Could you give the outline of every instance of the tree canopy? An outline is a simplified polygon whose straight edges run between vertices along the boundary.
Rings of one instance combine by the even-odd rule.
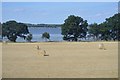
[[[25,34],[29,33],[28,28],[25,24],[16,22],[17,21],[7,21],[7,22],[2,24],[2,36],[5,37],[5,36],[11,41],[16,42],[17,37],[19,36],[20,37],[24,37],[25,38],[24,34]]]
[[[100,24],[99,25],[95,23],[90,25],[89,26],[89,34],[92,34],[98,38],[100,39],[98,40],[107,40],[105,41],[112,40],[120,40],[120,34],[119,36],[120,32],[120,13],[116,14],[113,16],[109,18],[106,18],[106,21]]]
[[[47,32],[45,32],[42,34],[42,38],[48,40],[46,39],[50,39],[50,34]]]
[[[99,37],[98,37],[100,33],[99,28],[100,28],[98,24],[96,23],[92,24],[90,24],[89,27],[88,32],[89,34],[94,36],[94,39],[98,40]]]
[[[0,21],[0,35],[2,35],[2,25]]]
[[[105,18],[107,19],[103,22],[99,24],[95,23],[88,25],[87,20],[85,20],[82,18],[78,16],[72,15],[68,16],[68,18],[64,20],[64,22],[61,27],[63,38],[63,40],[72,41],[78,41],[78,39],[82,39],[83,37],[85,40],[88,34],[91,35],[93,35],[95,40],[107,40],[105,41],[112,40],[120,40],[120,13],[118,13],[112,16],[113,17]],[[24,39],[27,38],[26,40],[31,41],[32,37],[32,34],[28,34],[30,35],[28,36],[25,35],[29,33],[28,28],[28,26],[27,25],[23,23],[19,23],[15,21],[8,21],[4,23],[2,23],[2,27],[0,22],[0,36],[2,33],[2,37],[6,37],[11,41],[16,42],[17,37],[20,36],[18,37],[23,37]],[[42,34],[42,38],[47,39],[45,40],[50,39],[50,37],[49,33],[46,32]]]
[[[63,25],[62,26],[62,35],[64,35],[63,39],[65,40],[69,40],[76,41],[79,39],[77,38],[83,38],[84,37],[85,39],[87,32],[88,29],[87,28],[88,25],[87,20],[82,20],[84,19],[78,16],[70,15],[71,16],[67,16],[69,17],[65,20]]]

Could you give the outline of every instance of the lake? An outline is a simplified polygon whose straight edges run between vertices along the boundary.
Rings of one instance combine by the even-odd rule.
[[[33,36],[32,41],[37,42],[42,42],[46,40],[44,39],[42,39],[42,35],[44,32],[48,32],[50,35],[50,40],[53,41],[63,41],[63,35],[61,35],[61,28],[59,27],[55,28],[41,27],[29,27],[29,29],[28,27],[29,31]],[[24,38],[18,37],[16,41],[19,42],[26,42],[26,40],[22,39]],[[95,40],[92,38],[90,38],[86,40],[85,39],[81,39],[81,40],[86,41],[91,41]],[[3,40],[8,40],[5,36]]]
[[[44,41],[46,40],[42,39],[42,35],[44,32],[48,32],[50,35],[50,40],[53,41],[63,41],[62,37],[63,37],[61,34],[61,28],[60,27],[54,28],[38,27],[30,27],[28,28],[30,33],[34,36],[33,37],[32,41],[37,41],[42,42],[40,41]],[[17,42],[24,42],[26,41],[22,38],[18,37],[17,40]]]

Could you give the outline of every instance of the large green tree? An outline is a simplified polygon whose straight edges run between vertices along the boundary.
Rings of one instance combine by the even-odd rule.
[[[99,24],[99,25],[95,23],[90,25],[89,26],[89,30],[88,30],[90,35],[91,34],[92,34],[102,40],[107,40],[105,41],[112,40],[120,40],[120,34],[119,36],[120,32],[120,13],[116,14],[111,17],[107,18],[106,19],[103,23]]]
[[[87,30],[88,30],[87,27],[88,25],[87,20],[82,20],[84,19],[78,16],[70,15],[71,16],[67,16],[69,17],[65,20],[63,25],[62,26],[62,35],[64,35],[63,39],[65,40],[69,40],[76,41],[79,39],[77,38],[86,38]]]
[[[5,36],[11,41],[16,42],[17,37],[19,36],[20,37],[24,37],[25,38],[24,34],[25,34],[29,33],[28,28],[25,24],[16,22],[17,21],[7,21],[7,22],[2,24],[2,36],[5,37]]]
[[[110,35],[113,40],[120,40],[120,33],[119,35],[120,31],[120,13],[116,14],[115,15],[111,17],[106,19],[106,24],[107,22],[108,27],[110,27]]]
[[[106,18],[106,21],[100,24],[99,24],[101,28],[100,29],[101,39],[106,40],[120,40],[120,34],[119,36],[120,32],[120,13],[119,13],[117,14],[116,14],[113,16],[109,18]]]

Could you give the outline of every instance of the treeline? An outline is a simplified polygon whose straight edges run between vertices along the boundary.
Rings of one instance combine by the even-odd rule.
[[[41,27],[54,28],[61,27],[61,24],[30,24],[24,23],[29,27]]]
[[[45,26],[51,27],[49,26],[54,27],[59,27],[57,26],[61,27],[61,29],[62,33],[61,33],[63,36],[63,40],[70,41],[80,41],[82,39],[86,40],[87,39],[93,38],[95,42],[96,41],[103,40],[108,41],[112,40],[113,41],[117,41],[119,40],[120,42],[120,13],[116,14],[111,17],[107,18],[106,19],[103,23],[99,24],[95,23],[91,24],[88,24],[87,20],[85,20],[82,18],[78,16],[72,15],[68,16],[67,20],[66,18],[63,24],[62,25],[58,25],[52,24],[54,25],[50,24],[52,25],[44,24],[36,24],[38,25],[31,24],[27,24],[14,21],[8,21],[4,23],[2,23],[2,27],[1,26],[0,28],[0,32],[2,33],[2,37],[6,37],[11,41],[16,42],[16,39],[19,37],[21,37],[29,41],[31,41],[32,37],[32,34],[29,32],[28,27],[47,27]],[[1,27],[2,28],[2,32],[1,30]]]
[[[89,26],[89,30],[88,30],[90,35],[93,35],[95,40],[106,40],[107,41],[112,40],[116,41],[114,40],[120,40],[120,13],[119,13],[117,14],[116,14],[113,16],[109,18],[106,18],[105,22],[104,22],[100,24],[95,23],[90,25]]]
[[[81,17],[72,15],[68,16],[67,20],[66,18],[63,25],[62,26],[62,35],[64,35],[63,39],[69,41],[77,41],[84,38],[84,39],[89,38],[94,38],[95,41],[102,40],[108,41],[111,40],[119,40],[120,42],[120,13],[116,14],[113,16],[109,18],[106,18],[105,22],[104,22],[100,24],[95,23],[93,24],[88,25],[87,20],[85,20],[82,18]]]

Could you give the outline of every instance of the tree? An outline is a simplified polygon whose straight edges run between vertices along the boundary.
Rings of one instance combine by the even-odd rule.
[[[23,37],[25,40],[25,36],[24,35],[29,33],[28,28],[25,24],[16,22],[17,21],[7,21],[7,22],[2,24],[2,37],[6,37],[5,36],[11,41],[16,42],[17,37],[20,36],[18,37]]]
[[[99,32],[101,36],[100,37],[101,40],[107,40],[105,41],[111,40],[111,36],[109,35],[111,35],[110,31],[111,29],[106,22],[104,22],[98,25],[100,26],[99,31]]]
[[[98,25],[102,28],[100,28],[101,39],[104,40],[120,40],[120,34],[119,36],[120,32],[120,13],[119,13],[117,14],[116,14],[113,16],[109,18],[106,18],[106,21]]]
[[[30,33],[26,36],[26,40],[29,42],[31,42],[31,41],[33,37],[31,33]]]
[[[120,32],[120,13],[113,15],[112,17],[106,18],[105,22],[104,22],[100,24],[99,25],[95,23],[90,25],[89,26],[89,34],[92,34],[97,37],[101,39],[102,40],[107,40],[105,41],[112,40],[120,40],[120,34],[119,36]]]
[[[2,34],[2,25],[0,21],[0,37]]]
[[[120,40],[120,34],[119,36],[120,32],[120,13],[116,14],[115,15],[111,17],[106,19],[106,22],[108,26],[110,29],[110,35],[113,40]]]
[[[42,35],[42,37],[44,40],[45,38],[47,42],[47,39],[50,39],[50,34],[48,32],[44,32]]]
[[[89,27],[88,31],[90,35],[93,35],[94,37],[94,39],[98,40],[100,33],[99,28],[100,28],[98,24],[96,23],[92,24],[90,24]]]
[[[87,27],[88,25],[87,20],[84,20],[80,17],[72,15],[69,15],[71,16],[67,16],[69,17],[65,20],[63,25],[62,26],[62,35],[64,35],[63,39],[66,40],[78,41],[78,38],[86,38],[87,30],[88,30]]]

